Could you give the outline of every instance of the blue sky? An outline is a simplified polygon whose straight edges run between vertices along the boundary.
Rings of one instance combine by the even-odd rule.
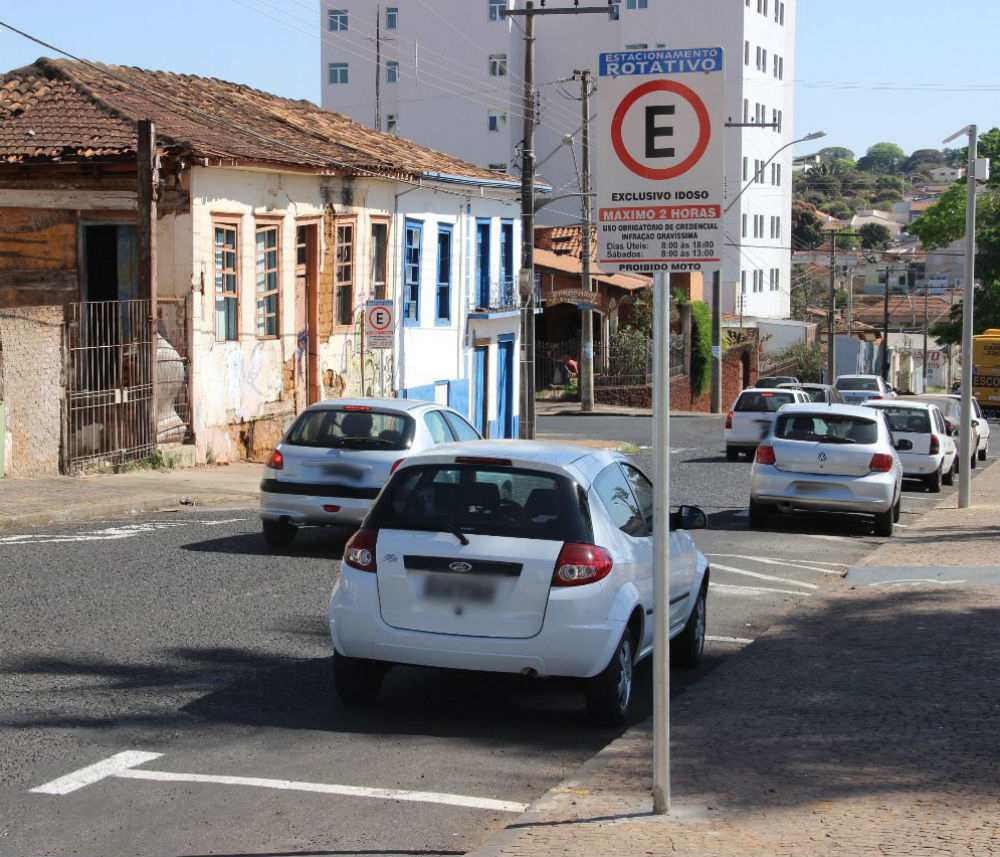
[[[814,0],[799,0],[798,16],[795,121],[796,137],[821,128],[829,134],[819,145],[843,146],[860,155],[872,144],[883,141],[897,142],[907,153],[919,148],[940,148],[942,139],[972,122],[984,130],[1000,125],[1000,53],[994,44],[1000,15],[995,0],[960,0],[952,7],[928,0],[841,0],[836,4]],[[76,55],[97,61],[221,77],[291,97],[320,100],[318,0],[174,0],[169,4],[145,4],[131,0],[107,0],[85,7],[69,0],[9,0],[0,6],[0,19]],[[54,53],[4,29],[0,35],[0,70],[6,71]],[[135,12],[144,6],[157,14],[139,18]]]

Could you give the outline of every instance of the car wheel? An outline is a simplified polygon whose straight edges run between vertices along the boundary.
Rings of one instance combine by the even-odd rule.
[[[977,465],[977,461],[978,453],[974,452],[971,458],[970,469],[976,469]]]
[[[586,680],[586,694],[588,711],[592,721],[600,725],[617,726],[625,722],[631,707],[633,678],[633,647],[631,630],[626,629],[607,666],[597,675]]]
[[[268,544],[273,547],[284,547],[290,544],[294,539],[297,532],[297,528],[286,520],[282,519],[278,520],[262,520],[263,535]]]
[[[730,462],[737,461],[739,457],[739,449],[736,447],[732,447],[726,446],[726,460]]]
[[[987,459],[988,449],[988,442],[985,448],[978,450],[978,461],[984,461]]]
[[[752,528],[764,528],[768,522],[770,507],[764,504],[754,501],[752,498],[749,503],[749,523]]]
[[[333,661],[334,683],[337,695],[347,706],[362,706],[371,705],[377,697],[387,668],[385,664],[379,661],[345,656],[335,651]]]
[[[893,533],[894,516],[893,509],[891,508],[885,512],[876,513],[874,517],[875,521],[875,536],[891,537]]]
[[[957,468],[956,465],[956,460],[954,457],[951,466],[947,472],[942,474],[942,480],[943,484],[949,486],[953,485],[955,473]]]
[[[706,599],[707,583],[701,587],[694,606],[682,632],[670,644],[671,661],[678,666],[689,669],[697,666],[701,659],[704,647],[706,628],[707,608]]]
[[[899,521],[901,513],[901,494],[899,495],[893,508],[893,522],[896,523]]]
[[[942,471],[940,466],[934,473],[926,477],[925,478],[924,482],[926,486],[931,493],[940,493],[942,480]]]

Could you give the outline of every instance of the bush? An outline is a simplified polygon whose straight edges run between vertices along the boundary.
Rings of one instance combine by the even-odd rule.
[[[774,365],[782,365],[789,361],[795,360],[795,375],[801,382],[821,382],[826,365],[826,356],[818,343],[796,343],[773,357]]]
[[[711,361],[712,329],[711,312],[706,303],[699,301],[691,302],[692,317],[691,336],[691,381],[693,393],[698,396],[702,395],[708,390],[711,380]]]

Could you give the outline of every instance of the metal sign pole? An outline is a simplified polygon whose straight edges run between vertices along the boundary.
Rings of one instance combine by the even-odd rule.
[[[655,273],[654,278],[654,337],[653,422],[654,484],[653,562],[654,566],[654,657],[653,753],[654,757],[653,798],[654,813],[663,814],[670,812],[669,694],[670,683],[669,670],[669,485],[670,469],[669,422],[670,290],[669,273]]]

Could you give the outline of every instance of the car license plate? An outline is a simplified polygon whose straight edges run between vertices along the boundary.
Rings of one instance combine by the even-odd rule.
[[[366,469],[346,463],[339,462],[337,463],[327,464],[323,465],[323,471],[326,475],[339,477],[351,481],[356,481],[360,480]]]
[[[461,603],[467,602],[484,603],[491,603],[495,600],[496,591],[495,584],[489,580],[465,578],[452,575],[441,575],[431,574],[425,579],[424,588],[424,595],[429,600],[445,601]]]

